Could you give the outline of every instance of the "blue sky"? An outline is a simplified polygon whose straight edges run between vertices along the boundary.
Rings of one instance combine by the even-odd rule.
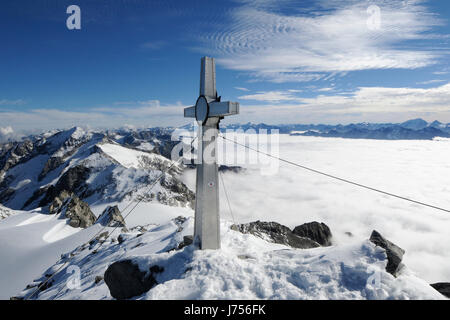
[[[99,127],[182,125],[190,120],[182,118],[182,108],[194,103],[198,94],[200,56],[208,55],[216,58],[218,91],[225,99],[241,102],[241,113],[226,122],[307,123],[396,122],[418,117],[450,123],[450,38],[449,34],[450,6],[449,1],[320,0],[316,1],[268,0],[200,1],[94,0],[20,0],[0,2],[0,133],[70,127],[76,125]],[[66,8],[73,3],[81,7],[81,30],[68,30],[66,26]]]

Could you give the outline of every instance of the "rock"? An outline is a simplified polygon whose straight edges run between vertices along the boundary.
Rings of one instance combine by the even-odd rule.
[[[192,244],[193,242],[193,237],[192,235],[188,235],[183,237],[183,242],[184,242],[186,246]]]
[[[232,225],[231,229],[241,232],[245,234],[251,234],[261,238],[275,243],[287,245],[296,248],[306,249],[320,247],[319,243],[310,239],[296,235],[287,227],[275,222],[265,222],[257,221],[251,223],[236,225]]]
[[[149,290],[158,283],[155,278],[155,275],[164,271],[163,267],[155,266],[150,267],[149,272],[144,272],[139,269],[139,267],[130,260],[123,260],[121,261],[115,262],[109,266],[104,275],[104,280],[110,291],[112,297],[119,299],[127,299],[141,295]]]
[[[51,171],[55,169],[64,163],[64,161],[62,157],[50,157],[40,174],[39,173],[38,180],[40,181]]]
[[[379,233],[374,229],[371,235],[370,241],[381,248],[385,249],[388,261],[386,268],[386,271],[396,277],[398,272],[401,267],[401,263],[405,250],[404,250],[393,243],[386,239]]]
[[[126,236],[124,234],[120,234],[118,237],[118,243],[121,244],[126,240]]]
[[[450,298],[450,283],[434,283],[436,284],[431,284],[432,287],[448,298]]]
[[[61,191],[59,195],[52,200],[54,201],[50,204],[49,209],[49,213],[52,214],[56,214],[60,212],[64,203],[64,201],[72,196],[68,191],[64,190],[62,191]]]
[[[63,174],[55,185],[51,185],[46,191],[45,195],[40,201],[38,205],[42,207],[48,204],[64,190],[70,190],[85,198],[89,195],[85,193],[87,188],[86,181],[89,177],[90,169],[80,165],[69,169]],[[32,197],[35,198],[35,196]]]
[[[96,284],[97,284],[103,280],[104,279],[103,276],[96,276],[94,281],[95,283]]]
[[[345,232],[345,236],[346,235],[349,237],[353,237],[354,236],[352,232]]]
[[[182,216],[179,216],[173,219],[174,223],[178,226],[177,232],[181,232],[183,229],[183,225],[187,220],[187,218]]]
[[[183,248],[183,247],[191,245],[193,242],[193,237],[192,235],[188,235],[183,237],[183,242],[181,242],[178,246],[178,250]]]
[[[117,205],[115,206],[108,206],[98,218],[96,222],[97,223],[99,223],[104,226],[117,227],[126,227],[125,221],[120,212]]]
[[[69,225],[75,228],[81,227],[82,228],[86,228],[94,224],[96,220],[95,216],[90,209],[89,205],[86,202],[82,201],[74,194],[65,190],[63,190],[53,201],[49,208],[50,214],[61,214],[61,218],[65,218],[69,219]]]
[[[5,207],[0,204],[0,220],[1,220],[15,213],[14,212],[14,211],[9,209]]]
[[[91,246],[95,244],[100,241],[104,242],[107,238],[109,234],[108,231],[107,231],[100,233],[100,234],[90,241],[89,240],[89,245]]]
[[[318,243],[322,246],[331,246],[331,239],[332,235],[330,229],[326,224],[317,222],[306,223],[301,225],[294,228],[293,233],[301,237],[308,238]]]
[[[229,172],[238,173],[244,170],[245,169],[240,166],[234,166],[220,165],[218,169],[221,172]]]

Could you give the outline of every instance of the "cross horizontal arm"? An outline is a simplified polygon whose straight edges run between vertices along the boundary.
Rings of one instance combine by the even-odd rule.
[[[184,117],[196,118],[195,117],[195,106],[190,106],[192,107],[188,107],[184,109]]]
[[[225,102],[214,102],[210,103],[209,116],[212,117],[225,116],[238,114],[239,112],[239,103],[237,102],[233,102],[227,101]]]

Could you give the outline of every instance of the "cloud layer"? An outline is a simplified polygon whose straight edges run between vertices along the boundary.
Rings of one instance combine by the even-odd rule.
[[[372,230],[376,229],[389,239],[406,250],[405,264],[431,283],[450,280],[450,215],[428,208],[378,194],[330,179],[280,162],[279,172],[271,176],[262,176],[258,167],[248,166],[248,170],[238,174],[230,172],[224,174],[224,179],[233,212],[232,218],[221,186],[221,218],[239,223],[258,220],[279,222],[292,228],[305,222],[316,221],[326,222],[333,232],[335,243],[340,244],[359,239],[368,239]],[[298,137],[281,135],[279,153],[280,157],[319,170],[384,190],[440,206],[446,208],[450,208],[448,178],[450,171],[447,160],[450,156],[450,141],[388,141]],[[186,173],[186,179],[191,186],[195,186],[195,170]],[[351,232],[355,237],[349,238],[344,232]]]

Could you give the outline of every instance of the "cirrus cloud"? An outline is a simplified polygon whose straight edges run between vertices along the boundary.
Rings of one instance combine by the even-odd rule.
[[[202,34],[206,47],[218,57],[218,62],[230,69],[248,72],[256,80],[264,80],[274,82],[304,82],[327,78],[330,74],[337,75],[352,71],[376,69],[416,69],[434,64],[437,58],[444,53],[429,48],[425,45],[417,46],[418,41],[439,37],[430,34],[434,27],[443,23],[423,5],[421,1],[381,1],[374,2],[380,9],[380,28],[370,28],[367,23],[371,17],[367,9],[371,3],[363,1],[336,1],[316,1],[314,6],[306,8],[296,7],[292,1],[283,1],[284,5],[291,3],[289,12],[280,10],[275,1],[257,2],[253,1],[242,1],[243,5],[232,11],[230,24],[217,32]]]

